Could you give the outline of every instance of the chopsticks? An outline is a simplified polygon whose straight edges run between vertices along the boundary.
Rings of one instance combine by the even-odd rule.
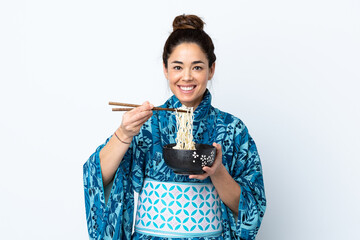
[[[123,106],[128,107],[130,108],[112,108],[112,111],[129,111],[137,107],[141,106],[142,105],[132,104],[125,103],[113,102],[109,102],[109,105],[119,106]],[[184,113],[188,112],[186,110],[171,108],[165,108],[155,107],[151,110],[162,111],[171,111],[186,112]]]

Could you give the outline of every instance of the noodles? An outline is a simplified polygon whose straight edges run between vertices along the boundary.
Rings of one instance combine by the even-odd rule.
[[[173,149],[178,149],[195,150],[195,144],[193,141],[193,108],[191,107],[189,108],[183,105],[180,109],[188,111],[186,113],[184,112],[180,112],[176,111],[176,121],[177,129],[176,146],[173,147]]]

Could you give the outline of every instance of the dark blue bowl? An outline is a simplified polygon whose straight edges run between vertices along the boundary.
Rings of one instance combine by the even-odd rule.
[[[168,144],[163,147],[163,156],[166,164],[177,174],[190,175],[203,174],[204,172],[201,167],[208,166],[212,166],[214,162],[216,153],[216,149],[214,146],[206,144],[195,144],[196,150],[192,150],[172,149],[177,144]]]

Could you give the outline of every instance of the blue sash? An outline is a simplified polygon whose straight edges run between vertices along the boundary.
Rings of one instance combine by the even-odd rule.
[[[135,231],[139,233],[153,236],[166,237],[213,237],[220,236],[222,232],[221,211],[220,198],[215,188],[212,183],[175,182],[160,182],[152,179],[146,178],[142,189],[139,195],[135,224]]]

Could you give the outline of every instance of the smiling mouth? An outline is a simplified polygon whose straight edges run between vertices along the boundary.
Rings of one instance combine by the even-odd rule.
[[[180,89],[184,91],[189,91],[193,90],[196,86],[197,85],[194,85],[190,86],[179,86]]]

